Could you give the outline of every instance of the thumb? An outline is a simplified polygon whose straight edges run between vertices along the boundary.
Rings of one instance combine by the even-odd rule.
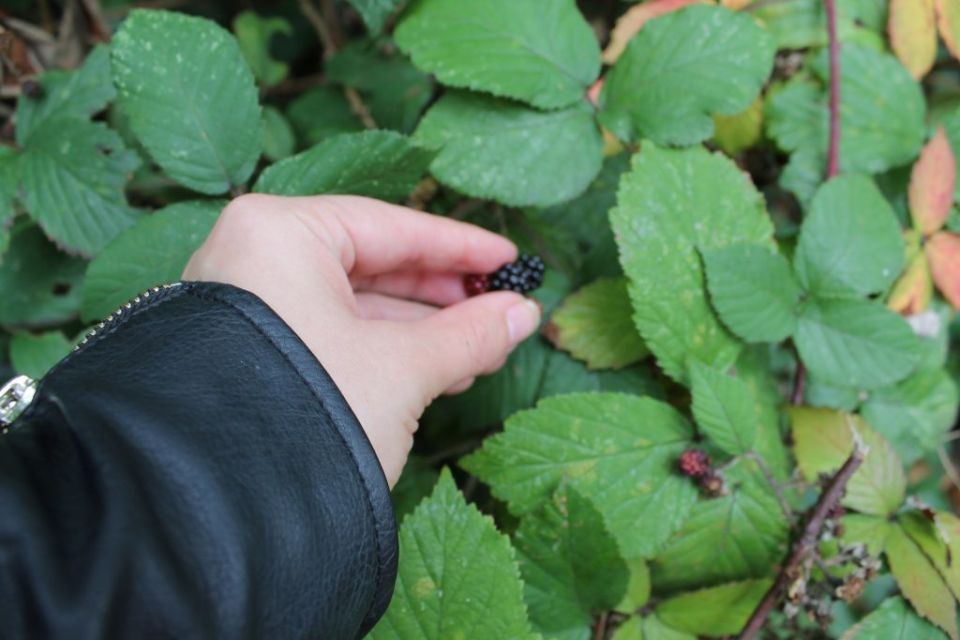
[[[471,298],[446,308],[425,319],[412,323],[411,328],[417,335],[419,365],[427,382],[426,392],[433,398],[460,381],[495,370],[516,345],[536,331],[540,320],[540,310],[535,302],[512,292],[494,292]]]

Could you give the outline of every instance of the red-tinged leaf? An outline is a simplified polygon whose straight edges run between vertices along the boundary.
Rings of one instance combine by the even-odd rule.
[[[928,260],[934,284],[955,309],[960,309],[960,236],[947,232],[939,232],[930,238],[925,245],[925,250]]]
[[[936,0],[936,4],[938,27],[941,36],[947,48],[954,57],[960,59],[960,0]]]
[[[941,229],[947,219],[954,199],[956,176],[956,160],[945,132],[941,125],[922,151],[919,159],[913,167],[909,189],[909,204],[914,226],[925,236],[929,236]]]
[[[645,23],[655,18],[692,4],[714,4],[713,0],[653,0],[642,4],[634,5],[619,18],[611,34],[609,43],[603,53],[603,61],[607,64],[614,64],[625,49],[631,38],[639,32]]]
[[[929,304],[932,294],[932,282],[927,257],[924,253],[917,253],[913,258],[905,271],[892,290],[887,306],[892,310],[906,316],[917,314],[925,310]]]
[[[937,47],[935,0],[890,0],[888,30],[892,49],[899,59],[915,78],[920,79],[931,69],[935,60]]]

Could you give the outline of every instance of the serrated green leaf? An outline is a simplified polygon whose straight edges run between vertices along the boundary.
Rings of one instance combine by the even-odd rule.
[[[713,114],[736,114],[747,108],[757,97],[772,68],[775,50],[773,40],[749,16],[718,7],[694,5],[653,20],[634,36],[606,78],[600,100],[601,110],[600,119],[604,126],[623,140],[651,139],[659,144],[686,145],[698,143],[710,137],[714,132]]]
[[[605,528],[602,516],[591,502],[571,487],[561,484],[550,501],[539,511],[524,518],[514,538],[520,571],[524,581],[524,593],[532,625],[546,635],[576,630],[590,624],[593,614],[613,607],[624,595],[628,581],[628,568],[621,557],[615,540]]]
[[[905,250],[901,230],[894,212],[881,193],[869,178],[854,175],[835,177],[818,190],[802,226],[794,260],[797,277],[803,287],[817,296],[868,295],[886,290],[903,271]]]
[[[400,5],[403,0],[348,0],[349,3],[359,12],[365,23],[369,32],[375,35],[381,32],[385,23],[390,16]]]
[[[10,228],[17,212],[16,205],[17,192],[20,176],[19,154],[12,147],[0,146],[0,262],[9,245],[10,237]]]
[[[86,322],[103,318],[137,295],[155,286],[178,281],[190,257],[208,235],[225,203],[221,201],[190,201],[171,205],[139,220],[135,225],[122,233],[91,262],[87,271],[81,316]]]
[[[878,557],[885,549],[887,537],[894,526],[886,517],[853,513],[847,513],[841,520],[843,531],[839,539],[848,544],[863,543],[871,555]]]
[[[47,120],[30,135],[19,161],[24,203],[29,215],[41,225],[49,236],[61,246],[73,252],[88,256],[96,255],[118,234],[132,225],[140,214],[127,203],[124,188],[129,176],[140,165],[136,153],[125,148],[119,135],[99,122],[90,122],[74,118],[55,118]]]
[[[945,631],[953,640],[957,640],[958,634],[956,615],[956,603],[954,597],[940,575],[925,556],[921,550],[907,535],[900,526],[891,529],[886,542],[885,555],[892,574],[904,597],[908,600],[918,613]]]
[[[937,512],[932,515],[916,511],[902,513],[898,519],[899,524],[924,555],[937,570],[948,587],[956,598],[960,598],[960,566],[956,559],[960,549],[960,519],[950,513]]]
[[[360,91],[370,111],[372,117],[379,127],[394,129],[403,133],[409,133],[414,129],[421,113],[431,99],[433,92],[433,84],[430,76],[416,69],[408,60],[398,53],[389,55],[364,43],[351,43],[336,53],[325,65],[325,72],[329,81],[352,87]]]
[[[448,471],[444,469],[432,494],[404,521],[399,533],[400,557],[396,588],[388,610],[369,636],[373,640],[438,640],[457,637],[500,638],[534,638],[528,622],[522,594],[522,585],[509,540],[497,531],[491,519],[466,503]]]
[[[281,17],[262,17],[250,9],[237,14],[233,21],[232,27],[242,54],[255,78],[264,87],[269,87],[285,79],[289,71],[288,65],[273,58],[270,51],[270,44],[273,37],[279,34],[292,35],[292,27],[286,19]]]
[[[681,528],[668,542],[662,552],[653,559],[650,565],[654,591],[667,592],[717,585],[728,581],[770,576],[773,567],[784,558],[788,528],[779,503],[753,462],[742,460],[723,473],[730,493],[721,497],[699,502]]]
[[[707,437],[726,453],[737,455],[752,451],[756,428],[757,414],[754,405],[754,398],[748,386],[737,378],[728,376],[707,366],[695,362],[691,364],[690,375],[693,403],[692,410],[697,424]]]
[[[614,607],[616,611],[629,614],[641,608],[649,601],[651,594],[651,584],[649,567],[645,559],[629,559],[626,561],[629,573],[627,588],[623,598]]]
[[[656,607],[656,614],[661,621],[672,628],[700,636],[714,637],[732,635],[739,633],[771,585],[771,580],[762,579],[728,583],[715,587],[684,593],[667,599]]]
[[[946,640],[946,635],[914,612],[901,597],[892,597],[887,599],[842,636],[842,640]]]
[[[865,514],[888,516],[901,507],[905,495],[906,481],[901,462],[887,440],[871,428],[861,417],[834,410],[800,407],[790,409],[795,454],[798,466],[808,482],[815,482],[820,474],[832,474],[840,468],[853,450],[853,428],[858,432],[868,450],[863,463],[850,479],[842,504]]]
[[[566,107],[584,98],[587,88],[596,78],[600,69],[600,50],[596,37],[572,0],[492,0],[464,5],[460,0],[415,0],[405,12],[394,33],[398,46],[410,55],[415,65],[423,71],[434,74],[441,83],[523,101],[543,109]]]
[[[416,141],[439,152],[430,169],[439,182],[470,196],[493,199],[511,206],[550,206],[581,195],[600,170],[602,161],[602,139],[589,105],[582,103],[557,111],[543,112],[493,97],[463,92],[451,92],[444,95],[425,115],[415,134]]]
[[[595,504],[626,557],[641,557],[653,553],[682,522],[696,498],[696,490],[688,479],[673,472],[676,457],[690,443],[691,429],[682,416],[668,405],[651,399],[619,394],[595,393],[558,396],[542,400],[535,409],[521,412],[507,420],[504,433],[488,438],[481,449],[461,461],[466,469],[491,486],[494,494],[507,502],[515,514],[529,513],[544,503],[561,481],[565,480]]]
[[[876,302],[857,300],[820,300],[810,299],[802,307],[797,331],[794,337],[800,356],[809,370],[825,382],[839,386],[871,389],[895,383],[909,374],[917,362],[919,355],[917,338],[904,319]]]
[[[780,407],[783,402],[779,385],[770,361],[771,353],[766,347],[755,346],[744,349],[737,361],[735,367],[737,378],[749,388],[753,401],[756,427],[754,443],[754,450],[764,461],[774,476],[781,481],[787,480],[792,470],[793,465],[785,443],[781,426]]]
[[[301,141],[301,147],[311,147],[338,134],[364,131],[363,124],[352,110],[341,89],[335,87],[321,86],[307,91],[291,102],[287,109],[287,116]]]
[[[804,403],[808,406],[836,409],[846,411],[854,411],[862,401],[861,392],[856,388],[830,384],[819,379],[816,375],[808,373],[804,394]]]
[[[0,298],[0,325],[11,326],[48,326],[62,323],[75,317],[81,303],[81,290],[86,262],[60,252],[48,241],[39,227],[22,219],[10,230],[10,246],[0,265],[0,290],[3,294]]]
[[[698,147],[684,150],[666,150],[645,142],[640,153],[634,156],[632,170],[621,179],[617,206],[610,215],[620,252],[621,263],[630,282],[628,288],[634,308],[634,320],[643,338],[665,372],[676,380],[684,380],[688,361],[695,360],[721,368],[729,367],[735,360],[741,345],[720,324],[708,302],[699,252],[739,243],[768,246],[773,230],[762,199],[745,175],[727,158]]]
[[[26,145],[31,134],[46,125],[48,121],[64,118],[73,118],[85,120],[106,107],[116,96],[111,77],[109,53],[106,46],[99,45],[88,54],[81,67],[72,71],[51,70],[44,73],[38,78],[43,90],[41,97],[30,97],[22,93],[18,100],[16,115],[16,140],[20,146]]]
[[[342,134],[322,142],[308,150],[267,167],[257,181],[253,191],[282,195],[353,194],[397,201],[407,197],[424,173],[434,154],[411,143],[409,138],[391,131],[367,131],[359,133]]]
[[[760,246],[739,244],[703,252],[711,300],[725,325],[746,342],[779,342],[792,334],[796,326],[797,308],[801,293],[785,258]]]
[[[863,46],[847,44],[841,48],[840,166],[843,173],[878,173],[907,163],[917,156],[925,136],[925,102],[919,85],[895,58]],[[765,112],[768,133],[782,150],[792,153],[789,173],[783,177],[803,201],[809,198],[824,175],[829,132],[828,92],[825,86],[829,79],[827,54],[824,50],[813,67],[821,82],[815,83],[802,76],[790,81],[783,89],[770,94]]]
[[[908,465],[942,444],[945,435],[953,426],[957,417],[958,395],[956,383],[944,369],[931,369],[917,372],[895,386],[878,389],[871,393],[861,410],[866,419],[889,440],[903,460]]]
[[[18,374],[27,375],[36,380],[42,378],[50,368],[69,353],[73,349],[73,344],[61,331],[51,331],[38,334],[20,333],[13,336],[10,342],[10,361],[13,368]]]
[[[262,110],[262,130],[261,143],[264,155],[270,160],[276,162],[292,155],[296,149],[296,140],[294,132],[289,122],[277,108],[267,106]]]
[[[625,278],[598,280],[584,287],[566,299],[553,315],[551,321],[556,328],[556,345],[570,352],[575,358],[585,361],[590,369],[620,368],[639,361],[648,353],[632,321],[632,310],[628,296]]]
[[[256,86],[235,39],[226,30],[209,20],[172,12],[140,9],[131,12],[113,38],[111,50],[114,82],[118,90],[120,107],[128,117],[131,130],[167,175],[187,187],[206,194],[220,194],[245,183],[251,174],[260,155],[260,112]]]
[[[674,629],[661,622],[654,613],[643,617],[631,617],[615,631],[612,640],[696,640],[695,636]]]

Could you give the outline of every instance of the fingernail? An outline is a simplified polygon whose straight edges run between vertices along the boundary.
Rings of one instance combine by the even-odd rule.
[[[536,303],[528,298],[523,301],[508,308],[506,316],[510,341],[514,345],[520,342],[535,332],[539,324],[540,318],[540,310]]]

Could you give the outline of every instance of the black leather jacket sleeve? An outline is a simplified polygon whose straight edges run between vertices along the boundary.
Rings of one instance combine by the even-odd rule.
[[[396,529],[387,483],[371,445],[338,389],[304,344],[264,303],[250,293],[226,285],[185,282],[149,295],[102,329],[43,379],[33,403],[0,440],[0,638],[271,638],[358,638],[369,630],[387,607],[396,577]]]

